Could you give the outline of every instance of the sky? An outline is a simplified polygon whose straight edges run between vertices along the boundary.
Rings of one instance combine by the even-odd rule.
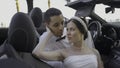
[[[0,10],[1,8],[0,13],[0,26],[1,28],[1,23],[3,23],[3,26],[8,27],[12,17],[17,11],[16,6],[16,1],[14,0],[1,0],[0,5]],[[60,9],[62,11],[63,15],[69,18],[74,15],[75,12],[76,11],[71,8],[65,6],[66,3],[68,3],[64,0],[49,0],[51,1],[51,5],[50,3],[51,7],[54,7]],[[33,0],[34,2],[33,6],[35,7],[39,7],[44,13],[48,8],[48,0]],[[19,4],[20,12],[24,12],[27,13],[27,7],[26,0],[18,0]]]
[[[115,8],[115,12],[114,13],[110,13],[112,12],[106,14],[105,12],[105,8],[108,7],[109,7],[109,6],[101,4],[97,5],[96,4],[95,10],[95,14],[96,12],[99,16],[108,21],[117,21],[115,20],[120,19],[120,8]]]
[[[9,27],[9,24],[11,20],[13,15],[17,12],[16,5],[16,1],[14,0],[1,0],[0,5],[0,10],[1,8],[0,13],[0,28],[1,26],[2,25],[5,27]],[[73,9],[69,7],[68,7],[64,5],[68,3],[64,0],[50,0],[51,4],[50,3],[51,6],[49,7],[54,7],[60,9],[65,17],[70,18],[74,16],[76,10]],[[104,10],[106,6],[101,5],[97,5],[95,11],[95,12],[101,16],[103,18],[107,20],[111,20],[120,19],[120,10],[116,10],[116,13],[114,14],[108,13],[110,14],[105,14],[105,10]],[[33,7],[39,7],[44,13],[48,8],[48,0],[33,0],[34,2],[33,3]],[[18,0],[19,4],[20,12],[28,13],[27,12],[27,7],[26,0]],[[1,24],[2,22],[3,24]]]

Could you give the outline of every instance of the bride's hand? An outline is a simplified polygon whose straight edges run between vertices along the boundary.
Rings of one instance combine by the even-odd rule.
[[[46,26],[46,29],[48,33],[48,34],[50,38],[53,34],[50,29]]]

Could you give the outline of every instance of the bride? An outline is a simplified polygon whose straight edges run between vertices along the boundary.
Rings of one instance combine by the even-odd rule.
[[[86,46],[84,41],[87,37],[87,28],[84,22],[78,17],[73,17],[68,21],[67,26],[67,38],[69,41],[70,45],[71,46],[67,48],[61,49],[54,51],[47,51],[43,50],[45,49],[46,42],[50,39],[52,34],[50,30],[49,29],[49,34],[46,36],[49,38],[42,40],[44,42],[40,45],[42,46],[38,46],[34,49],[39,49],[39,51],[37,50],[33,50],[32,54],[39,58],[40,59],[54,61],[59,60],[57,61],[62,61],[64,63],[64,67],[67,68],[104,68],[103,65],[102,60],[101,62],[101,58],[98,51],[97,50],[93,48],[88,48],[90,47]]]

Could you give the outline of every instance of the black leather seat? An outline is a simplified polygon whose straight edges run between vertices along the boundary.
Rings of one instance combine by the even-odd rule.
[[[34,26],[35,26],[38,33],[40,36],[45,30],[46,32],[46,29],[43,23],[43,14],[41,9],[37,7],[33,8],[30,12],[29,15],[31,18],[34,24]]]
[[[33,68],[27,65],[21,61],[14,59],[10,58],[8,59],[4,59],[0,60],[0,68]]]
[[[7,41],[6,39],[4,42],[0,47],[0,68],[33,68],[31,66],[24,62],[17,52],[16,51],[12,46],[13,45],[10,45]]]
[[[28,15],[24,13],[20,12],[19,12],[15,14],[12,19],[9,27],[8,34],[8,43],[10,43],[17,51],[24,52],[32,52],[32,51],[35,46],[37,42],[37,40],[36,42],[37,38],[35,32],[35,28],[32,21]]]
[[[52,68],[52,67],[44,62],[33,57],[31,51],[32,53],[32,51],[36,44],[36,39],[37,39],[35,31],[35,28],[31,19],[27,14],[20,12],[19,12],[15,14],[12,19],[10,25],[8,32],[8,44],[11,44],[16,50],[23,61],[31,67],[34,68]]]
[[[34,8],[30,11],[29,15],[33,21],[35,27],[38,28],[41,26],[42,20],[42,10],[40,8],[36,7]]]
[[[8,29],[9,28],[0,28],[0,45],[7,39]]]

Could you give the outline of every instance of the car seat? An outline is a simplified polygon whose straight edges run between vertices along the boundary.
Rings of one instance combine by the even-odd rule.
[[[20,12],[19,12],[15,14],[12,19],[10,25],[8,32],[8,43],[12,45],[18,53],[20,57],[21,57],[23,61],[29,65],[31,66],[29,67],[36,68],[52,68],[51,66],[44,62],[40,60],[35,58],[35,57],[32,56],[32,53],[31,53],[34,48],[36,44],[36,37],[35,28],[31,19],[27,14]]]
[[[33,25],[32,21],[28,15],[24,13],[20,12],[19,12],[15,14],[12,19],[9,27],[8,34],[8,43],[10,43],[17,51],[24,52],[32,52],[33,48],[35,47],[37,38],[35,33],[35,29]]]
[[[6,38],[7,38],[8,28],[0,28],[0,45],[2,45]]]
[[[37,32],[40,36],[44,31],[46,31],[45,27],[43,23],[43,14],[41,9],[37,7],[33,8],[30,12],[29,15],[31,18],[33,22],[35,27],[36,27]]]

